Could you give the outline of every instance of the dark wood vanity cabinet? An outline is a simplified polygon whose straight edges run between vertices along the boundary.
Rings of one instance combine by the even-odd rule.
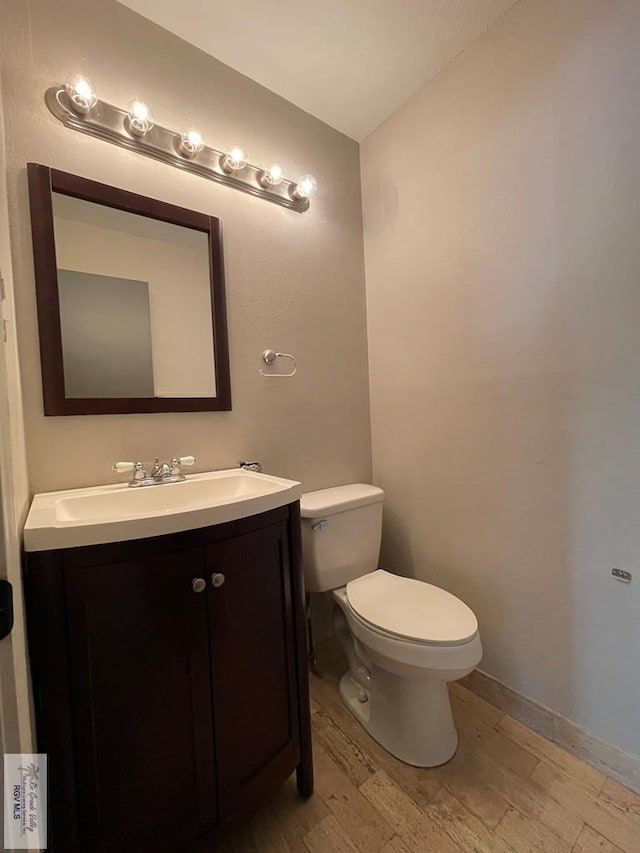
[[[48,753],[51,849],[55,851],[215,851],[216,827],[252,806],[297,769],[300,794],[309,796],[313,788],[298,503],[263,514],[213,527],[144,540],[27,554],[25,585],[39,751]]]

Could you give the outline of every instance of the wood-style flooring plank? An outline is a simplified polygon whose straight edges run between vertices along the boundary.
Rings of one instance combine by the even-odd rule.
[[[307,849],[303,842],[304,836],[308,833],[330,814],[329,810],[321,797],[315,795],[307,799],[301,798],[298,793],[295,780],[292,776],[281,789],[275,792],[268,805],[275,818],[280,822],[282,829],[282,836],[287,846],[288,853],[307,853]]]
[[[267,804],[252,814],[249,820],[241,821],[221,834],[216,840],[213,849],[218,853],[290,853],[290,849],[284,840],[282,831],[285,823],[272,813]]]
[[[435,777],[441,785],[461,802],[474,816],[478,818],[490,829],[494,829],[510,807],[510,802],[498,791],[487,783],[486,766],[475,756],[465,757],[464,752],[464,744],[462,743],[456,756],[452,762],[437,769]]]
[[[532,781],[536,782],[566,810],[567,816],[573,815],[594,829],[609,841],[622,849],[626,853],[640,853],[640,815],[628,810],[624,810],[601,797],[594,797],[571,779],[546,762],[541,762],[532,775]]]
[[[390,841],[385,844],[380,853],[411,853],[411,852],[405,843],[399,836],[395,835]]]
[[[459,708],[468,716],[481,720],[489,726],[494,727],[498,724],[504,715],[502,711],[492,705],[480,696],[458,682],[453,682],[448,685],[451,698],[454,709]]]
[[[441,853],[460,853],[460,847],[405,794],[383,771],[379,771],[361,786],[361,791],[401,838],[412,853],[424,853],[431,850]]]
[[[524,779],[528,778],[538,764],[538,759],[529,752],[510,739],[506,735],[478,719],[464,715],[458,715],[456,722],[459,732],[461,744],[459,749],[472,754],[478,752],[486,755],[496,763]]]
[[[286,842],[283,836],[283,823],[267,807],[260,810],[259,819],[252,821],[250,827],[250,837],[256,850],[262,853],[289,853],[289,846]]]
[[[629,789],[612,779],[606,779],[605,783],[599,795],[599,799],[606,803],[611,807],[618,810],[622,813],[628,815],[634,815],[640,818],[640,795]]]
[[[527,818],[515,809],[511,807],[496,829],[496,837],[502,840],[518,853],[570,853],[571,847],[551,832],[540,823]]]
[[[360,734],[353,731],[354,725],[359,725],[354,719],[346,720],[342,718],[339,722],[335,722],[331,715],[323,711],[319,711],[314,717],[314,731],[316,740],[338,765],[347,778],[357,787],[361,785],[376,772],[377,768],[355,738]]]
[[[477,756],[473,766],[480,779],[491,789],[498,793],[513,807],[532,820],[537,821],[555,834],[569,846],[574,844],[582,828],[583,820],[578,816],[570,812],[543,787],[530,778],[524,779],[486,756]]]
[[[345,831],[356,848],[362,853],[378,853],[385,843],[393,837],[394,831],[379,813],[346,776],[341,769],[316,741],[314,745],[314,760],[316,780],[316,791]]]
[[[513,853],[513,849],[498,837],[480,820],[467,809],[464,804],[460,801],[446,789],[442,789],[436,798],[424,808],[425,813],[434,822],[464,851],[472,853]]]
[[[621,853],[620,849],[590,827],[585,825],[575,845],[572,849],[572,853]]]
[[[546,739],[509,716],[505,715],[497,726],[498,730],[530,753],[535,757],[544,759],[587,790],[596,795],[602,790],[606,780],[605,776],[556,744]]]
[[[315,828],[304,837],[304,843],[309,853],[358,853],[357,849],[351,841],[345,831],[340,825],[333,815],[329,815]]]

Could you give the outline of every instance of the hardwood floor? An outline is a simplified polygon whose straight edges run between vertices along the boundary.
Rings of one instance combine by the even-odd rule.
[[[374,741],[343,706],[337,692],[338,677],[347,668],[334,644],[326,643],[318,650],[322,677],[311,675],[316,793],[306,802],[298,797],[293,778],[260,809],[241,824],[226,830],[215,849],[232,853],[462,853],[640,853],[640,797],[509,717],[460,685],[451,685],[452,702],[461,742],[455,757],[443,767],[428,770],[409,767],[391,756]]]

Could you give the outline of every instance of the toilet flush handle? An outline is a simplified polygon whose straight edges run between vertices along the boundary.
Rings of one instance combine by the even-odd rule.
[[[328,529],[329,523],[325,518],[316,522],[312,526],[312,531],[318,531]]]

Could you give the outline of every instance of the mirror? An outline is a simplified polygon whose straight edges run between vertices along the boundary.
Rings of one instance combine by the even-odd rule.
[[[28,166],[45,415],[175,411],[227,410],[231,408],[223,271],[219,219],[34,164]]]

